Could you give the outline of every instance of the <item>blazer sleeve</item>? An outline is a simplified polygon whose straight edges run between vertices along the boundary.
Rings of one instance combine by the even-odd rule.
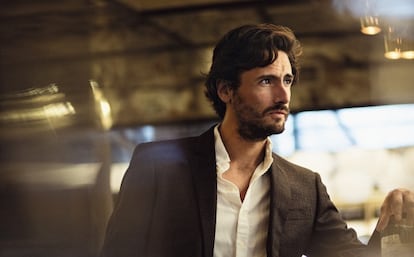
[[[338,257],[374,256],[373,251],[377,247],[373,244],[369,247],[360,242],[355,231],[347,226],[346,222],[343,220],[334,204],[331,200],[324,185],[321,180],[320,176],[316,174],[315,184],[317,191],[317,199],[316,214],[311,245],[307,257],[329,257],[340,256]]]
[[[152,160],[144,150],[145,146],[140,145],[136,148],[134,152],[129,166],[124,176],[121,187],[118,199],[112,215],[108,223],[106,235],[103,247],[101,253],[101,257],[135,257],[146,256],[146,249],[148,235],[152,220],[152,212],[156,196],[155,175]]]

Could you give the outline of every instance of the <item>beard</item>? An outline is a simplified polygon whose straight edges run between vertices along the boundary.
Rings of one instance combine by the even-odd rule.
[[[287,119],[289,111],[289,107],[283,103],[278,103],[261,111],[248,104],[236,93],[233,104],[236,115],[238,122],[238,132],[241,137],[246,140],[253,141],[258,141],[263,140],[269,136],[275,134],[279,134],[283,132],[285,128],[285,123]],[[271,119],[271,121],[266,121],[266,116],[269,111],[282,110],[287,113],[284,118]]]

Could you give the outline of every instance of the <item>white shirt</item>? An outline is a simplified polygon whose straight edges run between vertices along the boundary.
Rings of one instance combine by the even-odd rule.
[[[230,159],[222,140],[217,125],[214,130],[215,140],[216,167],[217,175],[217,212],[216,227],[214,247],[214,257],[266,257],[266,246],[268,231],[270,198],[269,195],[270,187],[269,174],[265,172],[270,168],[273,161],[272,152],[272,145],[269,137],[267,141],[264,161],[258,165],[251,178],[248,189],[245,196],[244,201],[241,201],[239,189],[236,185],[223,177],[223,173],[229,169],[230,165]]]

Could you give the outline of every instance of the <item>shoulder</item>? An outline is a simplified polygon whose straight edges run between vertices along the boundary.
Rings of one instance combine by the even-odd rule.
[[[274,153],[273,152],[274,164],[280,170],[284,171],[289,176],[299,176],[310,177],[314,178],[315,176],[319,176],[317,173],[305,167],[296,164]]]
[[[186,153],[191,152],[191,150],[194,146],[195,142],[195,138],[182,138],[178,139],[153,142],[143,143],[137,145],[132,156],[133,160],[137,158],[146,160],[159,159],[164,159],[185,154]]]
[[[138,158],[146,160],[163,159],[168,159],[180,157],[188,155],[192,155],[198,152],[202,148],[204,149],[214,147],[214,136],[211,128],[199,136],[197,136],[180,138],[176,139],[148,142],[137,145],[132,156],[133,159]]]
[[[305,167],[296,164],[277,155],[274,158],[274,167],[272,167],[272,176],[275,184],[286,188],[290,195],[291,202],[293,206],[306,206],[312,212],[321,207],[320,205],[333,206],[331,202],[325,186],[323,183],[319,174]],[[320,206],[317,206],[319,202]]]
[[[322,191],[326,190],[324,185],[319,174],[316,172],[305,167],[296,164],[278,155],[273,154],[274,161],[274,165],[273,169],[274,177],[282,179],[289,185],[292,190],[297,191],[305,192],[308,194],[312,194],[322,190]]]

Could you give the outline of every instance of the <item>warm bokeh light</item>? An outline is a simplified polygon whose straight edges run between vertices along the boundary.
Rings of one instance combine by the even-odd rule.
[[[389,51],[385,52],[384,56],[388,59],[394,59],[392,60],[399,59],[401,56],[401,52],[399,51]]]
[[[368,27],[363,27],[361,28],[361,32],[368,35],[374,35],[378,34],[381,30],[381,28],[376,26],[366,26]]]
[[[104,130],[108,130],[112,127],[113,123],[110,104],[106,98],[103,91],[99,86],[97,82],[91,80],[90,83],[97,110],[97,113],[99,117],[99,121]]]
[[[410,50],[412,51],[404,51],[401,53],[401,57],[405,59],[414,59],[414,50]]]
[[[363,34],[370,35],[375,35],[381,32],[381,28],[379,24],[379,20],[378,17],[372,16],[364,16],[366,17],[361,17],[360,22],[361,20],[361,31]]]

